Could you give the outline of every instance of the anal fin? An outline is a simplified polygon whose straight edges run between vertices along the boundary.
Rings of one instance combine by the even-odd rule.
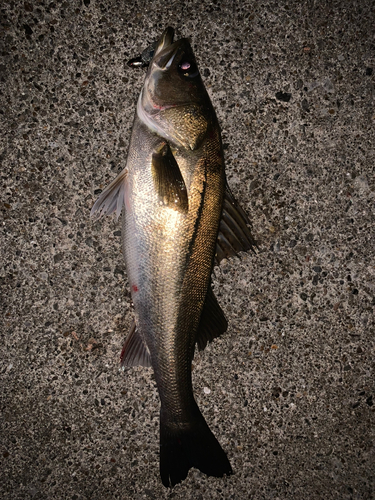
[[[138,366],[151,367],[151,361],[149,351],[137,329],[135,321],[133,321],[130,331],[126,339],[120,356],[121,364],[122,368],[129,367]]]

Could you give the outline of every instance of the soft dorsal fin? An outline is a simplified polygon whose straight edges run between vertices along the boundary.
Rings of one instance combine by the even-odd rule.
[[[92,207],[90,214],[91,217],[98,219],[105,215],[109,215],[116,211],[116,216],[118,218],[125,203],[126,184],[127,174],[128,172],[126,168],[104,189]]]
[[[180,211],[184,212],[188,210],[188,199],[186,186],[179,167],[167,142],[159,150],[153,153],[152,158],[152,169],[154,184],[159,197],[160,202],[165,205]]]
[[[130,331],[126,339],[120,356],[121,364],[123,368],[127,367],[138,366],[150,367],[151,365],[150,353],[147,347],[137,329],[135,321],[133,321]]]
[[[228,184],[226,187],[224,197],[223,209],[216,246],[216,251],[215,260],[218,265],[222,259],[238,255],[238,252],[251,250],[255,252],[257,246],[256,242],[251,233],[249,228],[250,222],[246,214],[237,202],[229,189]]]
[[[218,337],[227,330],[228,324],[224,314],[212,290],[210,284],[207,294],[202,313],[199,326],[196,337],[196,341],[199,350],[203,350],[206,347],[207,343]]]

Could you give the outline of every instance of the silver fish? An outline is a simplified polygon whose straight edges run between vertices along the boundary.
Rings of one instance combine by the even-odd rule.
[[[255,243],[248,228],[249,220],[230,192],[226,182],[220,131],[215,112],[200,76],[193,52],[187,39],[173,40],[174,30],[168,27],[157,42],[138,101],[126,166],[116,179],[102,192],[92,209],[91,216],[98,217],[116,212],[118,217],[123,207],[123,250],[135,313],[135,320],[121,353],[122,366],[127,367],[137,365],[152,366],[161,400],[160,423],[160,474],[164,486],[172,486],[185,479],[191,466],[206,474],[219,477],[233,472],[226,454],[210,430],[195,401],[192,386],[191,366],[196,343],[200,350],[227,329],[227,321],[211,289],[211,274],[214,262],[254,248]]]

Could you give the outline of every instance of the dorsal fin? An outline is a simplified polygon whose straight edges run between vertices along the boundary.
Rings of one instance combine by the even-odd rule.
[[[109,215],[116,211],[116,216],[118,218],[125,203],[126,184],[127,174],[128,172],[126,168],[103,190],[91,209],[90,216],[93,218],[98,219],[105,215]]]
[[[223,209],[217,241],[215,258],[217,265],[224,258],[238,255],[238,252],[251,250],[255,252],[257,246],[256,242],[251,233],[249,228],[250,222],[246,214],[235,199],[227,184],[226,187],[224,197]]]

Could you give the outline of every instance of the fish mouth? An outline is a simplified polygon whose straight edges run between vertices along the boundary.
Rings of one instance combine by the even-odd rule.
[[[140,56],[131,59],[127,61],[127,65],[134,68],[139,67],[145,67],[149,66],[154,57],[155,54],[158,53],[168,46],[173,45],[174,29],[169,26],[163,33],[160,38],[153,43],[144,50],[143,51]]]
[[[174,34],[174,30],[172,27],[168,27],[163,33],[160,38],[157,44],[153,58],[151,62],[150,68],[158,70],[165,71],[169,69],[175,59],[176,56],[179,52],[179,50],[186,40],[182,39],[173,42]]]
[[[174,33],[174,29],[171,27],[167,27],[163,33],[162,34],[157,44],[154,55],[154,58],[165,48],[173,44]]]

